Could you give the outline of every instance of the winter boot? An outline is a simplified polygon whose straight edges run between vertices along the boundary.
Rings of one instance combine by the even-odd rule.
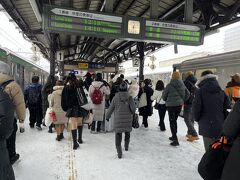
[[[172,142],[169,144],[172,146],[179,146],[179,144],[177,136],[173,136],[172,138]]]
[[[60,139],[64,139],[63,133],[60,133],[59,137],[60,135]]]
[[[192,142],[196,140],[199,140],[199,137],[197,136],[192,136],[188,138],[187,141]]]
[[[82,144],[83,143],[82,138],[82,136],[83,126],[78,126],[78,140],[79,144]]]
[[[58,141],[62,140],[61,139],[60,135],[57,135],[56,140]]]
[[[79,146],[78,142],[77,141],[77,129],[73,130],[72,129],[72,133],[73,145],[73,149],[76,150]]]
[[[16,154],[12,157],[10,157],[10,163],[13,165],[20,157],[20,155],[18,154]]]
[[[52,127],[52,123],[49,127],[48,133],[53,133]]]
[[[116,147],[119,160],[120,159],[122,158],[122,148],[123,147],[120,146]]]
[[[122,154],[118,154],[118,158],[121,159],[122,158]]]

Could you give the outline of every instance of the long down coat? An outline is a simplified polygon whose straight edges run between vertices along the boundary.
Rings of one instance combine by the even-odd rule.
[[[49,106],[50,108],[51,106],[56,115],[57,121],[53,123],[55,124],[64,124],[68,122],[68,118],[64,115],[66,115],[66,112],[64,112],[61,106],[62,91],[63,91],[64,86],[54,86],[53,89],[54,90],[53,93],[48,96]]]
[[[224,123],[223,128],[223,133],[227,138],[234,139],[233,145],[230,153],[227,160],[226,159],[225,165],[223,171],[221,180],[239,180],[240,176],[240,170],[239,172],[240,162],[240,100],[238,100],[233,108],[232,112],[229,114]]]
[[[116,133],[128,132],[132,131],[132,124],[133,114],[134,114],[136,109],[135,104],[132,97],[130,96],[128,92],[118,92],[114,97],[108,110],[106,115],[106,119],[110,119],[112,113],[114,112],[113,128]]]
[[[231,108],[230,106],[230,102],[228,98],[217,82],[216,77],[215,75],[209,74],[211,75],[203,76],[198,86],[200,89],[196,91],[195,97],[193,101],[193,108],[195,119],[195,121],[197,121],[199,125],[199,134],[205,137],[213,138],[217,138],[221,135],[222,129],[223,124],[226,116],[226,110]]]
[[[109,95],[110,94],[110,90],[109,86],[107,86],[103,85],[103,82],[99,81],[94,81],[89,88],[89,93],[90,97],[91,97],[95,89],[96,88],[100,88],[100,92],[101,91],[103,95],[103,99],[102,103],[98,105],[94,104],[93,105],[93,117],[94,121],[103,121],[105,108],[105,95]]]

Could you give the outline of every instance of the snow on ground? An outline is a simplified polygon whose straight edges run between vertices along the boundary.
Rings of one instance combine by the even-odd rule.
[[[153,116],[149,118],[149,129],[141,128],[132,131],[130,145],[128,153],[123,150],[123,159],[118,159],[116,153],[114,142],[114,133],[109,133],[91,134],[87,127],[84,128],[83,136],[84,142],[77,151],[72,151],[71,137],[69,132],[65,132],[65,138],[62,142],[55,141],[56,133],[49,134],[46,127],[41,131],[29,128],[26,121],[26,132],[23,134],[17,133],[17,151],[20,155],[21,159],[13,165],[16,178],[16,180],[202,180],[198,174],[197,169],[197,165],[204,151],[202,139],[193,143],[187,142],[185,137],[186,131],[186,127],[182,118],[178,119],[179,134],[178,132],[180,147],[170,147],[168,138],[170,134],[168,119],[167,115],[165,119],[167,131],[162,133],[158,128],[158,113],[155,111]]]

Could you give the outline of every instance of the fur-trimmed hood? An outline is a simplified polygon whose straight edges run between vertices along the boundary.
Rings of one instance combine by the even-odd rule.
[[[53,88],[54,92],[60,95],[62,94],[62,89],[63,91],[64,86],[54,86]]]
[[[212,74],[207,74],[209,75],[206,75],[200,78],[200,80],[195,84],[200,88],[204,88],[207,92],[211,93],[215,93],[220,91],[222,90],[217,80],[218,77],[216,75]]]

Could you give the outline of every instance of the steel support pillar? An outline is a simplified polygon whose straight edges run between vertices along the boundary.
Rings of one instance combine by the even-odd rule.
[[[184,21],[187,23],[192,23],[193,11],[193,0],[185,0],[185,4],[184,15]]]
[[[144,79],[144,58],[145,60],[144,53],[144,42],[137,42],[137,47],[139,54],[139,59],[140,63],[139,70],[139,81],[143,81]],[[158,19],[158,6],[159,0],[151,0],[150,3],[150,18],[154,19]]]
[[[55,69],[56,57],[55,59],[56,51],[56,36],[55,34],[51,34],[51,38],[50,49],[50,74],[51,76],[55,76]]]
[[[159,0],[151,0],[150,3],[150,17],[156,19],[158,18],[158,9],[159,5],[158,7]]]
[[[184,22],[188,23],[192,23],[193,11],[193,0],[185,0],[185,4],[184,15]],[[178,53],[178,49],[177,44],[174,44],[174,53],[176,54]]]
[[[139,70],[139,82],[144,80],[144,42],[137,42],[137,47],[139,54],[139,59],[140,63]]]
[[[114,0],[105,0],[105,12],[110,13],[114,12],[113,11],[113,8]]]

